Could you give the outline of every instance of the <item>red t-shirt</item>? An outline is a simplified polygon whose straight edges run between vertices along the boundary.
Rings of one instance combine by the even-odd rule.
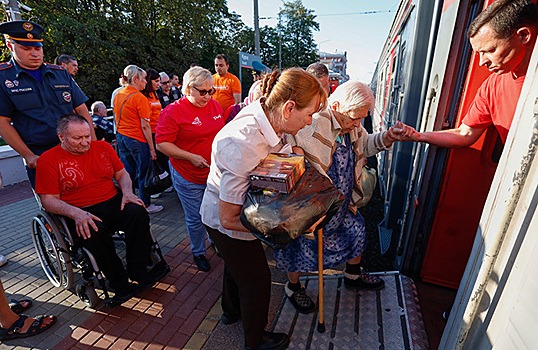
[[[514,79],[511,73],[507,73],[499,75],[493,74],[488,77],[480,87],[470,107],[469,111],[462,121],[465,125],[475,128],[486,128],[493,124],[498,131],[502,141],[506,142],[508,132],[513,119],[517,104],[525,78],[525,76]]]
[[[106,141],[92,141],[89,151],[81,155],[75,155],[68,152],[59,145],[47,151],[40,156],[37,163],[36,184],[36,193],[41,194],[59,195],[60,199],[71,205],[82,208],[103,202],[117,194],[117,190],[112,180],[115,173],[123,169],[123,165],[112,147]]]
[[[195,107],[186,97],[182,97],[181,99],[171,104],[162,110],[156,130],[156,143],[169,142],[174,144],[179,148],[185,151],[202,156],[209,163],[211,159],[211,150],[213,139],[218,132],[224,125],[223,111],[219,104],[211,98],[205,107]],[[198,184],[205,184],[209,173],[209,168],[200,168],[196,167],[189,161],[181,159],[170,158],[171,163],[174,168],[182,177],[191,182]]]

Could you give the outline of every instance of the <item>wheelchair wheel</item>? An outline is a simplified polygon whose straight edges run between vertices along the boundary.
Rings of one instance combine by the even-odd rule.
[[[40,211],[32,220],[32,239],[41,265],[47,277],[55,287],[62,287],[66,289],[72,288],[74,283],[73,271],[69,253],[61,233],[52,216],[48,213],[44,211]]]
[[[76,293],[80,300],[85,303],[88,307],[93,308],[95,308],[100,300],[94,287],[91,283],[83,283],[85,284],[77,285],[76,288]]]

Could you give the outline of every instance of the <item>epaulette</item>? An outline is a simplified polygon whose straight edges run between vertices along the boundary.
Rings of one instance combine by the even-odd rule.
[[[14,66],[13,65],[11,62],[1,62],[0,65],[0,70],[5,70],[10,68]]]
[[[61,70],[65,70],[65,67],[49,63],[44,63],[48,68],[52,69]]]

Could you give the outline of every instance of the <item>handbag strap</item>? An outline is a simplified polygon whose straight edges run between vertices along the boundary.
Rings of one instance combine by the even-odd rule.
[[[124,106],[128,99],[136,93],[139,91],[135,91],[135,92],[130,93],[123,102],[120,108],[119,115],[118,114],[117,119],[116,128],[119,128],[120,121],[123,109]]]

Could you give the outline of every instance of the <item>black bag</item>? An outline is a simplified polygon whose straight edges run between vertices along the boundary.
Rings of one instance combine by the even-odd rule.
[[[156,160],[152,160],[149,168],[144,180],[144,191],[147,195],[151,195],[163,192],[166,189],[172,186],[172,180],[170,174],[164,169],[160,165]]]
[[[243,225],[259,239],[274,249],[282,249],[290,242],[306,231],[322,217],[326,215],[325,220],[317,227],[323,227],[340,208],[344,201],[344,197],[328,178],[322,175],[314,167],[309,167],[289,194],[279,193],[251,188],[247,193],[245,202],[242,208],[240,218]]]

